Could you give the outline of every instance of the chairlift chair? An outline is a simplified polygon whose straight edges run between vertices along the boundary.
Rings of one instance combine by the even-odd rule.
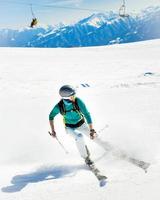
[[[37,18],[33,18],[30,25],[31,28],[35,27],[38,23],[38,22]]]
[[[30,7],[32,16],[32,20],[30,26],[32,28],[34,28],[38,23],[38,22],[37,18],[36,18],[32,8],[32,4],[30,4]]]
[[[129,17],[128,13],[127,15],[126,12],[125,0],[123,0],[123,4],[121,6],[119,10],[119,16],[122,17]]]

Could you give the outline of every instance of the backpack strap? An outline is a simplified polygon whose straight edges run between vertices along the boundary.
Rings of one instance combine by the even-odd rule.
[[[84,116],[80,109],[80,108],[78,104],[78,99],[76,97],[74,103],[73,101],[73,105],[74,107],[76,112],[80,114],[79,115],[82,117],[80,118],[84,118]]]
[[[73,103],[75,108],[78,112],[82,112],[80,110],[80,107],[79,107],[77,98],[75,98],[75,102]]]
[[[66,114],[66,112],[64,104],[63,99],[61,99],[58,104],[59,108],[61,114],[64,115]]]

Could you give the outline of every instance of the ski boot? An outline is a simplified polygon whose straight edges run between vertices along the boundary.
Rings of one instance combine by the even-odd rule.
[[[90,166],[94,164],[94,163],[90,158],[90,153],[87,146],[85,146],[86,148],[87,154],[87,158],[86,156],[85,161],[86,165]]]
[[[94,164],[94,163],[90,158],[88,155],[85,159],[86,166],[87,165],[89,165],[90,166]]]

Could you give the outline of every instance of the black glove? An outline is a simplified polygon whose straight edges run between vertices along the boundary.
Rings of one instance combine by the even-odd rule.
[[[90,138],[93,139],[97,136],[96,131],[94,129],[90,129]]]
[[[52,137],[56,137],[56,133],[53,129],[51,133],[50,131],[49,133]]]

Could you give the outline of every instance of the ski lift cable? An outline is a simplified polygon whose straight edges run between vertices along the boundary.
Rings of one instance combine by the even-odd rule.
[[[76,7],[66,6],[59,6],[46,4],[42,4],[34,3],[30,4],[22,2],[16,1],[1,1],[1,2],[9,4],[16,4],[23,5],[27,5],[32,6],[30,5],[34,6],[32,5],[39,7],[53,8],[62,9],[77,10],[87,11],[102,12],[106,12],[106,10],[95,9],[85,8]]]
[[[30,4],[31,12],[33,18],[35,18],[35,15],[33,11],[32,4]]]

